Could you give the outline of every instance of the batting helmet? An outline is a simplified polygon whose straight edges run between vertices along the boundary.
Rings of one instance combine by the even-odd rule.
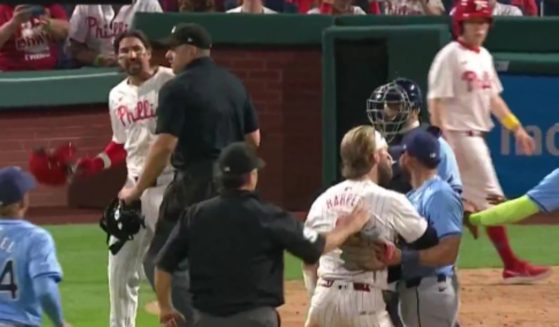
[[[100,222],[100,226],[107,234],[107,244],[109,244],[111,235],[117,239],[116,243],[109,245],[109,249],[114,256],[128,240],[132,240],[142,227],[145,227],[145,220],[141,212],[141,202],[137,201],[129,205],[125,204],[116,197],[106,208]]]
[[[35,149],[31,154],[29,160],[29,170],[40,183],[48,185],[57,186],[66,184],[73,171],[73,166],[72,162],[76,153],[76,148],[72,143],[68,142],[53,149],[46,149],[42,147]]]
[[[492,9],[488,1],[489,0],[458,0],[454,9],[452,13],[452,35],[456,38],[462,34],[463,26],[463,22],[470,19],[477,18],[483,18],[487,19],[491,24],[492,20]]]
[[[388,143],[391,143],[404,125],[409,120],[409,115],[412,111],[412,106],[407,92],[402,86],[395,82],[391,82],[375,89],[367,101],[367,106],[366,110],[368,119],[375,129],[379,131],[385,138]]]

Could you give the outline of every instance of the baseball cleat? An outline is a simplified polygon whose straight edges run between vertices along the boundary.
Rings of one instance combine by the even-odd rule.
[[[548,278],[552,272],[549,267],[537,266],[531,264],[526,262],[519,262],[514,269],[504,269],[503,274],[504,284],[528,284]]]

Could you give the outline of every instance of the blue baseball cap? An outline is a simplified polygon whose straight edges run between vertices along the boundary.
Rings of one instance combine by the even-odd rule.
[[[435,168],[440,162],[440,146],[438,138],[432,131],[424,130],[419,128],[404,136],[402,143],[404,151],[409,155],[415,158],[429,168]]]
[[[0,206],[6,206],[21,201],[26,193],[35,188],[36,184],[35,180],[32,175],[18,167],[8,167],[0,169]]]

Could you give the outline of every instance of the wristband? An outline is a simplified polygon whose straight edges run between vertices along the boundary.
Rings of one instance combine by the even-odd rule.
[[[410,250],[404,249],[401,253],[401,260],[402,266],[407,266],[411,265],[414,266],[418,266],[419,264],[419,252],[414,250]]]
[[[509,130],[513,130],[517,129],[520,125],[520,123],[518,119],[514,114],[510,113],[501,120],[502,125]]]

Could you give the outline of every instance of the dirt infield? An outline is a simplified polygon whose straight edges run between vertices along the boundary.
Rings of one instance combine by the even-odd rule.
[[[460,318],[461,327],[479,326],[496,327],[559,327],[559,268],[557,266],[549,280],[533,285],[505,285],[501,283],[501,270],[491,269],[464,270],[459,273],[462,288]],[[282,319],[282,327],[299,327],[303,326],[305,311],[307,307],[307,295],[302,282],[286,282],[286,304],[280,308]]]
[[[501,269],[486,269],[464,270],[459,273],[462,291],[461,296],[460,323],[461,327],[559,327],[559,267],[554,267],[552,276],[548,280],[532,285],[503,285],[500,277]],[[306,292],[302,281],[286,282],[285,288],[286,304],[279,309],[282,319],[282,327],[303,327],[308,302]],[[152,302],[146,305],[146,310],[153,314],[158,314],[157,304]]]

